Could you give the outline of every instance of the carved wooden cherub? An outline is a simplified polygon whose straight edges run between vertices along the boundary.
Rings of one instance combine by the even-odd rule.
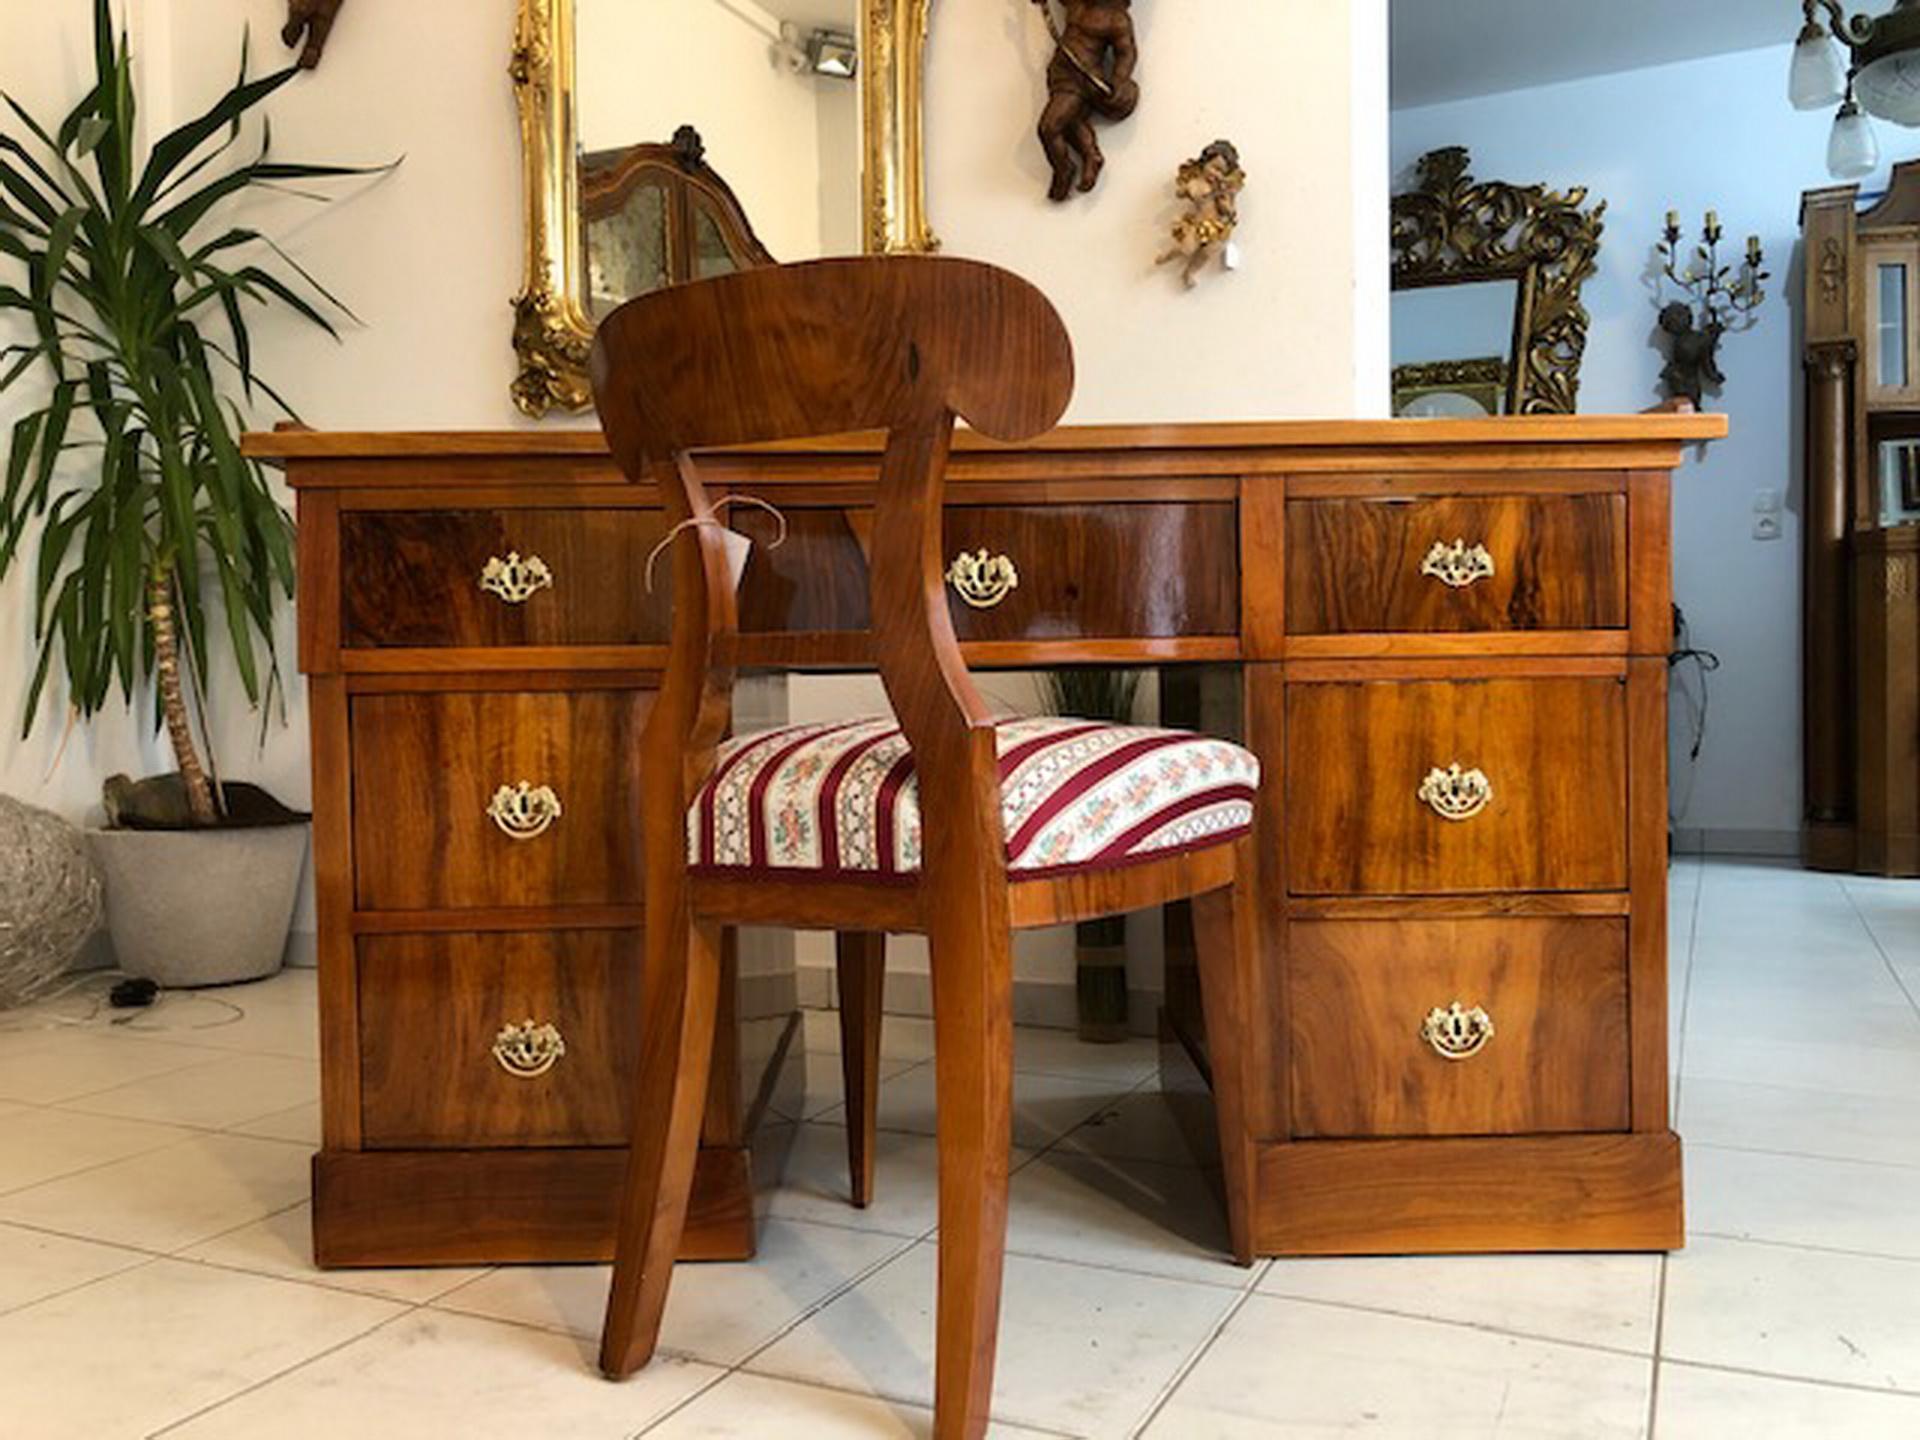
[[[1122,121],[1133,113],[1141,94],[1133,75],[1139,55],[1129,0],[1063,0],[1064,27],[1056,26],[1050,0],[1037,0],[1057,48],[1047,68],[1049,99],[1039,123],[1038,134],[1053,171],[1049,197],[1057,202],[1094,188],[1105,161],[1093,128],[1093,117]]]
[[[1156,264],[1183,261],[1182,280],[1189,289],[1195,286],[1197,273],[1214,257],[1224,252],[1237,223],[1237,197],[1247,181],[1234,144],[1221,139],[1207,146],[1199,156],[1180,165],[1174,193],[1188,208],[1172,225],[1173,246],[1157,258]]]
[[[345,0],[288,0],[288,20],[282,32],[283,43],[290,47],[301,45],[304,35],[304,46],[297,62],[302,68],[313,69],[320,62],[332,28]]]
[[[1699,326],[1690,307],[1677,301],[1665,305],[1660,312],[1659,325],[1668,340],[1668,360],[1662,371],[1662,381],[1669,398],[1689,400],[1697,410],[1703,407],[1703,393],[1707,386],[1720,387],[1726,378],[1717,365],[1717,351],[1727,327],[1717,318],[1709,320],[1704,328]]]

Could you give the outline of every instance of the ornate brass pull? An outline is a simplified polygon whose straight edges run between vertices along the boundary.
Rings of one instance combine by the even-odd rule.
[[[536,786],[522,780],[516,785],[501,785],[494,793],[485,812],[505,835],[516,841],[531,840],[544,833],[562,814],[561,802],[553,788],[544,785]]]
[[[1444,819],[1451,821],[1465,821],[1481,813],[1493,799],[1493,789],[1485,773],[1477,769],[1465,769],[1456,763],[1446,768],[1433,768],[1418,788],[1418,798]]]
[[[953,559],[946,573],[946,579],[966,604],[978,610],[996,607],[1019,585],[1019,575],[1013,562],[1006,555],[992,555],[984,548],[972,553],[963,551]]]
[[[508,604],[523,604],[538,591],[553,587],[554,578],[549,566],[537,554],[523,558],[514,550],[504,560],[497,556],[489,557],[478,585]]]
[[[1450,543],[1437,540],[1427,553],[1421,565],[1421,573],[1436,578],[1453,589],[1465,588],[1482,579],[1491,578],[1496,572],[1491,554],[1483,544],[1468,546],[1463,537]]]
[[[503,1069],[516,1078],[525,1079],[536,1078],[551,1069],[566,1053],[566,1045],[557,1027],[528,1018],[520,1024],[506,1024],[498,1033],[491,1047],[492,1054]]]
[[[1478,1053],[1494,1036],[1495,1028],[1491,1017],[1483,1007],[1466,1008],[1456,1001],[1446,1007],[1436,1007],[1429,1012],[1421,1026],[1421,1036],[1438,1055],[1449,1061],[1465,1060]]]

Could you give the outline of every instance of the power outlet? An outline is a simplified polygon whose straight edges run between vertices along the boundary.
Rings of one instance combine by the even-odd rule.
[[[1752,527],[1752,536],[1757,541],[1778,541],[1782,535],[1782,525],[1780,517],[1777,513],[1756,513]]]
[[[1752,508],[1754,517],[1751,536],[1758,541],[1778,541],[1782,535],[1783,496],[1781,491],[1773,489],[1763,489],[1756,492]]]

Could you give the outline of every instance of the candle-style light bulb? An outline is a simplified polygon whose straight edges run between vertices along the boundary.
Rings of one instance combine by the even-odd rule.
[[[1747,257],[1749,264],[1757,267],[1762,261],[1762,247],[1758,235],[1749,235],[1747,242]]]

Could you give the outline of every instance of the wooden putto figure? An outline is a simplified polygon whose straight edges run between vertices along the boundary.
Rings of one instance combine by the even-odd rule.
[[[1049,198],[1058,202],[1094,188],[1105,161],[1093,128],[1093,117],[1122,121],[1133,113],[1141,94],[1132,76],[1139,56],[1129,0],[1063,0],[1064,27],[1056,23],[1051,0],[1037,0],[1056,48],[1047,70],[1049,98],[1037,130],[1053,172]]]
[[[1187,208],[1172,224],[1173,246],[1157,258],[1156,264],[1183,261],[1182,280],[1189,289],[1195,286],[1197,273],[1217,255],[1224,257],[1237,223],[1237,197],[1247,181],[1234,144],[1220,139],[1206,147],[1199,156],[1180,165],[1174,192]]]

